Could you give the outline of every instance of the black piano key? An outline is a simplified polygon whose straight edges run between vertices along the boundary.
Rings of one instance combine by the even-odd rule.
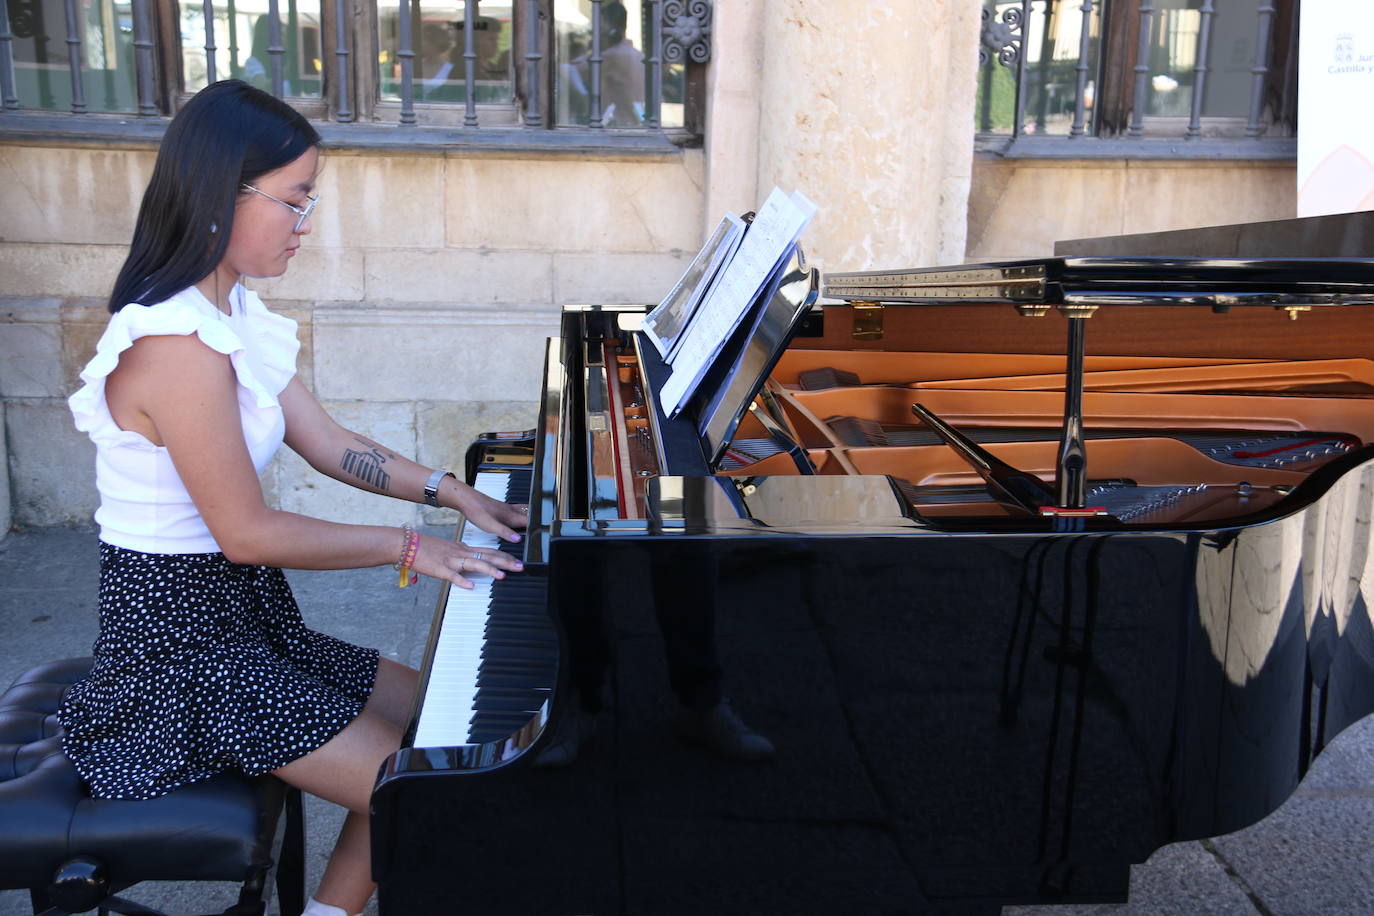
[[[473,715],[473,721],[495,721],[486,717],[497,717],[502,720],[515,716],[527,719],[537,711],[544,702],[544,698],[531,695],[527,697],[511,698],[489,697],[482,696],[477,698],[470,708]]]
[[[525,634],[512,634],[508,632],[484,633],[483,639],[488,649],[504,649],[517,650],[534,661],[551,654],[557,655],[558,645],[556,640]]]
[[[524,676],[483,673],[479,673],[476,683],[479,689],[501,688],[503,687],[528,689],[534,687],[545,689],[549,689],[548,682],[541,682],[540,678]]]
[[[484,647],[481,653],[482,657],[500,660],[507,660],[522,659],[535,660],[547,658],[557,658],[557,649],[519,645],[505,645],[498,641]]]
[[[558,650],[558,644],[556,639],[543,640],[530,637],[521,637],[509,638],[494,633],[488,641],[491,647],[499,649],[513,649],[527,652],[527,657],[531,659],[539,659],[549,655],[557,656]]]
[[[492,728],[501,728],[508,734],[518,730],[528,722],[536,710],[513,710],[509,711],[489,710],[475,711],[470,718],[470,723]]]
[[[495,665],[480,665],[477,674],[478,687],[487,684],[494,686],[513,685],[535,685],[552,687],[551,677],[555,670],[554,666],[546,666],[531,668],[514,668]]]
[[[479,662],[479,670],[496,673],[522,674],[526,675],[546,671],[551,667],[546,660],[525,659],[515,655],[505,657],[492,657]]]
[[[499,642],[503,641],[513,645],[525,644],[538,646],[543,645],[557,646],[557,640],[547,631],[542,632],[531,627],[515,627],[500,625],[491,627],[485,629],[484,634],[489,642]]]
[[[522,623],[502,622],[501,624],[489,627],[485,630],[486,636],[494,638],[519,639],[527,639],[534,642],[556,642],[546,626],[542,627],[532,623]]]
[[[558,651],[558,643],[553,640],[542,640],[535,638],[522,638],[499,634],[488,634],[484,637],[486,647],[490,650],[512,650],[532,660],[537,660],[551,656],[556,656]]]
[[[495,665],[502,669],[512,671],[547,670],[556,663],[558,655],[557,646],[534,646],[523,644],[507,645],[498,640],[483,648],[480,657],[479,666]]]
[[[482,691],[482,696],[488,696],[498,699],[506,699],[517,698],[526,699],[530,697],[548,695],[549,688],[530,685],[515,686],[505,685],[495,685]]]
[[[526,725],[533,715],[533,711],[528,712],[512,712],[508,713],[492,712],[484,712],[474,713],[469,720],[470,726],[479,724],[483,727],[499,731],[499,737],[510,735]]]
[[[535,687],[551,687],[552,673],[547,671],[525,671],[516,673],[502,672],[494,674],[479,673],[476,685],[479,691],[490,688],[501,687],[528,689]]]
[[[515,613],[526,610],[542,609],[544,582],[515,573],[500,581],[501,592],[509,595],[509,603],[501,612]]]

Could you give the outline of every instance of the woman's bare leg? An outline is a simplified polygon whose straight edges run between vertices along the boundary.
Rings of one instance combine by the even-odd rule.
[[[275,771],[275,775],[290,785],[345,807],[349,811],[314,899],[343,909],[348,914],[360,913],[375,890],[370,871],[370,827],[367,809],[379,765],[397,749],[414,694],[417,671],[381,658],[373,691],[362,713],[330,741],[317,750]]]
[[[341,908],[349,916],[362,913],[377,887],[371,880],[370,841],[370,820],[368,815],[350,811],[346,816],[321,882],[313,897],[320,902]]]
[[[304,791],[340,805],[350,810],[314,899],[344,909],[348,914],[360,913],[376,888],[371,880],[368,806],[378,767],[399,746],[400,729],[378,716],[364,711],[335,737],[318,749],[273,772],[284,781]]]
[[[407,727],[411,708],[418,681],[418,671],[383,657],[380,658],[372,692],[365,706],[365,711],[379,716],[402,731]]]

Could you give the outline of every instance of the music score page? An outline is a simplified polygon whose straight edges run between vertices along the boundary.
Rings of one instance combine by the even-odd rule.
[[[798,191],[788,195],[775,187],[750,224],[733,258],[724,267],[705,299],[692,314],[671,362],[671,374],[660,393],[660,404],[671,417],[676,417],[695,392],[715,356],[737,327],[769,278],[785,258],[816,211],[816,206]]]

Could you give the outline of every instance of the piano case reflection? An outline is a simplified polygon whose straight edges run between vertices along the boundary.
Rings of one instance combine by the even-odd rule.
[[[384,765],[373,796],[373,854],[381,912],[643,913],[994,912],[1005,903],[1124,901],[1130,868],[1166,843],[1236,831],[1279,807],[1329,740],[1374,708],[1374,564],[1369,541],[1374,462],[1374,262],[1349,256],[1374,223],[1364,215],[1082,243],[1086,253],[1013,263],[828,275],[825,306],[814,306],[818,279],[799,256],[758,305],[756,332],[736,339],[687,411],[670,421],[654,397],[668,370],[634,328],[644,308],[568,307],[548,348],[538,426],[527,434],[486,434],[470,450],[469,479],[531,509],[524,574],[477,597],[441,594],[406,745]],[[763,763],[723,759],[677,741],[670,726],[682,667],[678,626],[708,643],[721,689],[777,752]],[[594,726],[570,767],[532,765],[573,723]]]

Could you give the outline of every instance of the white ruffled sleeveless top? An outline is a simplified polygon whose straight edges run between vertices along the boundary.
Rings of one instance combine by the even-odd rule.
[[[121,353],[143,336],[196,334],[204,344],[229,357],[237,378],[237,395],[245,439],[256,470],[260,475],[283,441],[285,426],[278,396],[294,376],[297,351],[296,322],[270,312],[257,295],[238,284],[229,296],[234,312],[227,317],[193,286],[152,307],[131,303],[112,316],[93,357],[80,374],[84,386],[68,399],[78,429],[88,434],[96,446],[96,480],[101,504],[95,515],[103,541],[119,547],[149,553],[213,553],[220,549],[185,489],[165,447],[155,445],[139,433],[121,429],[112,418],[105,399],[105,380],[117,365]]]

